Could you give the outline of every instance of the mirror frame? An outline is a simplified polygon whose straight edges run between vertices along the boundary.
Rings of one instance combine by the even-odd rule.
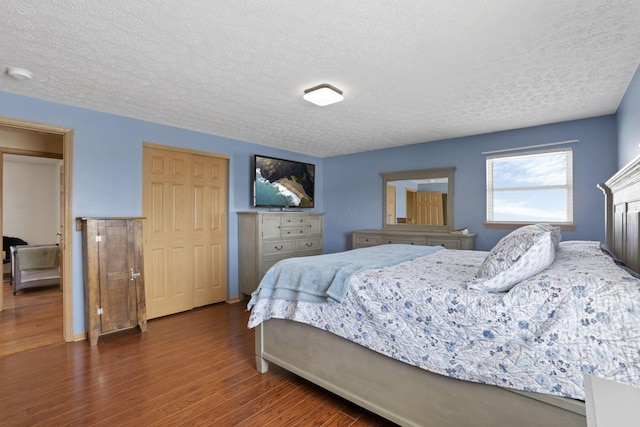
[[[454,198],[454,176],[455,166],[448,167],[392,172],[381,172],[382,181],[383,205],[383,214],[382,218],[383,222],[383,230],[406,231],[441,232],[449,232],[453,230],[454,206],[453,200]],[[447,211],[447,215],[449,219],[448,224],[440,226],[430,225],[394,224],[386,224],[387,212],[387,184],[392,181],[406,180],[425,179],[444,178],[445,176],[448,180]]]

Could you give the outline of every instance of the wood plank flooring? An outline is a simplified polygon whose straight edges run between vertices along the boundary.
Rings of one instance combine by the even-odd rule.
[[[273,365],[265,375],[255,371],[253,349],[255,332],[246,328],[248,316],[244,303],[232,304],[221,303],[179,314],[149,321],[146,334],[134,329],[100,337],[98,345],[92,348],[86,341],[74,343],[59,343],[0,357],[0,424],[4,426],[76,425],[89,426],[354,426],[394,426],[387,421]]]
[[[0,311],[0,357],[14,353],[55,344],[63,343],[63,293],[58,286],[51,287],[27,289],[20,291],[14,296],[9,282],[4,282],[2,286],[3,298],[3,311]]]

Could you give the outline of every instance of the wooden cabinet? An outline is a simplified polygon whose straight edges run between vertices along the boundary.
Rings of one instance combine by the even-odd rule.
[[[255,290],[266,271],[278,261],[283,259],[301,256],[318,255],[323,253],[323,242],[324,214],[313,212],[238,212],[239,225],[239,270],[240,292],[245,295],[249,295]]]
[[[442,246],[448,249],[458,249],[471,250],[475,249],[475,240],[476,234],[468,234],[464,235],[445,233],[411,231],[359,230],[352,233],[352,248],[359,248],[384,244],[406,244],[436,246]]]
[[[147,325],[143,271],[143,259],[142,220],[138,218],[82,218],[84,272],[85,322],[91,345],[96,345],[100,335],[138,326],[142,332],[146,331]]]

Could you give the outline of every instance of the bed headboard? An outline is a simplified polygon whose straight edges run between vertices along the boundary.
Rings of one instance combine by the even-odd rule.
[[[612,177],[604,183],[597,185],[605,193],[605,222],[606,244],[615,255],[626,263],[629,268],[640,274],[640,155],[619,171]]]

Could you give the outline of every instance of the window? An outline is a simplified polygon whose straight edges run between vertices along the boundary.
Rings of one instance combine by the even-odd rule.
[[[512,155],[492,156],[486,158],[487,176],[487,223],[530,223],[543,222],[569,224],[573,223],[573,214],[572,153],[571,149],[562,149]]]

